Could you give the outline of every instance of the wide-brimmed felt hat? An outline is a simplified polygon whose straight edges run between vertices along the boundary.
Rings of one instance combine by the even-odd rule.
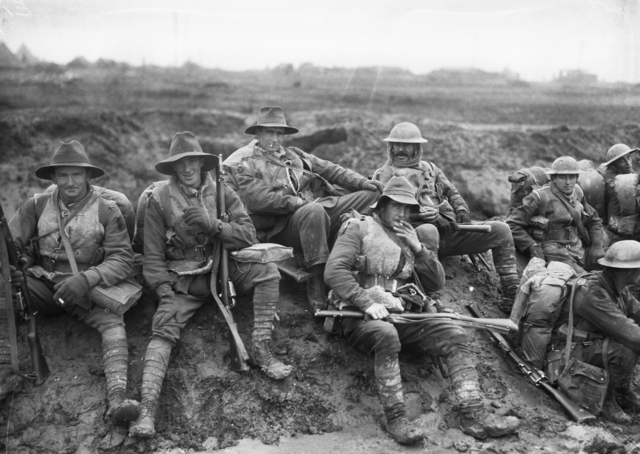
[[[385,186],[382,194],[376,203],[370,206],[375,209],[385,198],[407,205],[420,206],[419,202],[416,199],[416,188],[410,183],[406,177],[402,176],[394,176],[389,180]]]
[[[266,106],[260,108],[256,125],[252,125],[245,130],[245,134],[249,134],[251,135],[255,134],[260,127],[278,127],[284,129],[284,134],[294,134],[300,131],[298,129],[287,125],[284,113],[283,108],[279,106]]]
[[[88,168],[91,178],[96,178],[105,174],[104,170],[98,167],[91,165],[88,156],[80,143],[73,139],[71,142],[59,142],[54,152],[49,165],[39,167],[35,172],[35,176],[44,180],[51,180],[51,175],[56,167],[69,166]]]
[[[175,173],[173,169],[173,163],[183,158],[192,156],[197,157],[201,157],[205,160],[200,172],[207,172],[215,168],[218,162],[218,157],[212,154],[204,153],[194,134],[188,131],[185,131],[180,133],[176,133],[173,138],[170,146],[168,158],[157,163],[155,167],[158,172],[165,175],[172,175]]]

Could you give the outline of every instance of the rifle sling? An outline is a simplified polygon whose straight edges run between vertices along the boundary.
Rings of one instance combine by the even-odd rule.
[[[264,154],[259,155],[250,157],[252,159],[265,161],[278,166],[294,171],[299,171],[305,173],[321,180],[327,187],[329,192],[335,193],[336,191],[333,185],[327,180],[321,176],[314,172],[303,168],[298,168],[288,165],[268,156]]]
[[[17,334],[11,289],[10,265],[9,261],[8,248],[6,243],[7,239],[2,228],[0,230],[2,237],[0,240],[0,265],[2,268],[3,288],[0,292],[0,298],[4,300],[5,313],[7,318],[11,365],[14,372],[18,375],[24,377],[28,377],[20,372],[17,345]]]
[[[585,227],[583,223],[580,215],[574,207],[569,203],[564,195],[559,191],[555,185],[550,185],[552,193],[556,196],[570,213],[577,227],[583,242],[586,247],[591,247],[591,240],[588,232]]]

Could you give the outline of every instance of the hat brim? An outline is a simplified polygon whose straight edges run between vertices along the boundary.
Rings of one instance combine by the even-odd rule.
[[[635,149],[631,149],[613,159],[603,163],[603,166],[607,166],[621,158],[630,154],[637,151],[640,151],[640,149],[636,148]]]
[[[613,268],[630,269],[635,269],[640,268],[640,263],[620,263],[616,264],[613,262],[608,261],[606,258],[602,258],[597,260],[598,263],[604,266]]]
[[[576,170],[578,171],[546,171],[545,173],[548,175],[580,175],[585,173],[585,172],[581,170]]]
[[[284,134],[287,135],[295,134],[299,132],[298,129],[290,126],[286,126],[279,123],[264,123],[266,124],[254,125],[250,126],[245,130],[245,134],[254,135],[258,130],[258,128],[271,127],[276,127],[284,129]]]
[[[403,143],[427,143],[428,141],[427,139],[421,138],[411,139],[399,140],[388,137],[382,140],[386,142]]]
[[[155,169],[160,173],[164,175],[172,175],[176,172],[173,169],[173,163],[183,158],[192,156],[204,158],[204,162],[200,172],[207,172],[215,168],[218,162],[218,157],[212,154],[195,151],[191,151],[174,155],[164,160],[159,162],[155,165]]]
[[[49,165],[44,166],[40,167],[34,172],[36,177],[45,180],[52,180],[51,175],[54,171],[56,167],[80,167],[85,168],[90,170],[90,178],[97,178],[104,175],[105,171],[101,168],[82,162],[80,163],[64,163]]]
[[[413,197],[398,195],[382,195],[374,204],[369,207],[373,209],[378,208],[378,205],[386,199],[390,199],[402,204],[414,206],[419,207],[420,205],[418,201]]]

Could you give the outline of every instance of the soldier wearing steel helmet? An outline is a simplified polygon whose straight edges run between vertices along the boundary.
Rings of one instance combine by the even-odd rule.
[[[600,272],[589,273],[578,284],[573,303],[574,346],[571,356],[600,368],[607,367],[609,372],[609,384],[601,415],[610,421],[621,424],[629,424],[633,418],[619,406],[636,414],[640,408],[640,402],[631,388],[634,369],[640,354],[640,302],[629,291],[629,286],[637,285],[640,281],[640,243],[630,240],[623,240],[610,247],[604,257],[597,261],[605,268]],[[559,328],[567,324],[569,319],[569,306],[565,305],[564,309],[555,327],[555,347],[561,350],[564,346]],[[586,342],[576,342],[577,337]],[[582,330],[578,337],[575,330]],[[602,355],[606,344],[606,355]]]
[[[607,232],[610,244],[626,239],[640,240],[640,235],[638,231],[638,206],[636,198],[636,187],[638,183],[638,176],[632,170],[631,157],[638,149],[633,149],[624,144],[616,144],[609,148],[606,154],[607,161],[598,169],[605,179],[605,192],[604,197],[605,217],[602,221],[607,223]]]
[[[573,157],[564,156],[556,159],[547,173],[551,179],[549,183],[525,197],[522,205],[512,212],[507,221],[512,233],[516,247],[521,251],[526,251],[533,257],[537,257],[550,261],[559,261],[570,265],[578,272],[582,272],[584,267],[592,268],[597,266],[597,260],[604,256],[604,232],[602,222],[595,210],[588,204],[581,189],[577,184],[578,175],[582,173]],[[531,229],[531,219],[538,215],[538,224],[544,224],[545,228]]]
[[[491,250],[495,267],[500,278],[503,297],[498,306],[508,314],[513,304],[519,281],[516,266],[514,245],[509,228],[504,222],[490,221],[483,223],[491,226],[491,232],[481,232],[459,231],[458,223],[467,224],[471,222],[469,208],[454,186],[437,166],[431,162],[423,160],[422,144],[428,141],[421,136],[419,128],[411,123],[405,122],[394,126],[387,138],[383,139],[387,144],[388,158],[385,164],[374,173],[374,179],[386,184],[393,176],[405,176],[417,190],[416,197],[421,206],[420,213],[414,214],[411,219],[423,243],[436,249],[441,257],[465,254],[474,254]]]

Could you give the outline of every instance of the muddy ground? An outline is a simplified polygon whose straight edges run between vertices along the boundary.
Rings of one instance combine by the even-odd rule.
[[[640,145],[637,86],[562,90],[555,86],[485,87],[428,87],[420,80],[380,83],[369,93],[366,79],[346,86],[340,81],[297,79],[298,86],[263,74],[233,74],[151,68],[95,71],[50,67],[9,74],[0,72],[0,201],[9,215],[29,196],[49,185],[33,177],[33,169],[48,162],[57,141],[75,139],[84,144],[94,164],[104,167],[108,174],[94,183],[124,192],[133,202],[148,184],[160,178],[151,165],[165,157],[173,133],[186,130],[194,132],[207,152],[228,154],[251,139],[243,133],[260,105],[284,104],[290,123],[307,135],[333,128],[345,128],[346,138],[336,143],[317,144],[313,153],[368,175],[385,161],[384,139],[395,122],[414,121],[428,139],[425,154],[446,172],[472,207],[474,220],[505,214],[509,195],[508,174],[526,165],[548,165],[561,153],[600,162],[607,148],[617,142]],[[484,332],[472,332],[473,351],[488,409],[522,418],[524,424],[517,435],[481,442],[461,434],[450,411],[450,389],[428,358],[400,355],[408,412],[429,430],[430,436],[421,446],[400,448],[384,432],[383,414],[374,389],[372,360],[347,347],[342,339],[324,334],[321,323],[312,319],[302,284],[281,280],[281,321],[274,332],[282,359],[295,367],[293,375],[280,384],[254,370],[241,374],[229,371],[229,336],[223,319],[211,303],[191,321],[174,351],[162,393],[157,423],[158,437],[145,442],[129,438],[125,429],[105,425],[106,396],[99,334],[65,316],[37,320],[41,339],[52,374],[42,387],[26,383],[23,390],[0,403],[0,450],[9,453],[183,453],[190,452],[277,453],[372,452],[607,453],[640,452],[639,420],[627,428],[600,421],[589,427],[571,423],[558,404],[528,382],[502,355]],[[487,317],[502,317],[495,305],[499,294],[495,272],[476,269],[464,256],[445,259],[447,281],[442,300],[463,314],[465,304],[475,302]],[[156,302],[149,291],[125,316],[130,349],[129,397],[139,399],[144,355]],[[252,324],[251,294],[241,297],[234,313],[243,337],[249,341]],[[25,324],[19,326],[22,369],[29,370]]]

